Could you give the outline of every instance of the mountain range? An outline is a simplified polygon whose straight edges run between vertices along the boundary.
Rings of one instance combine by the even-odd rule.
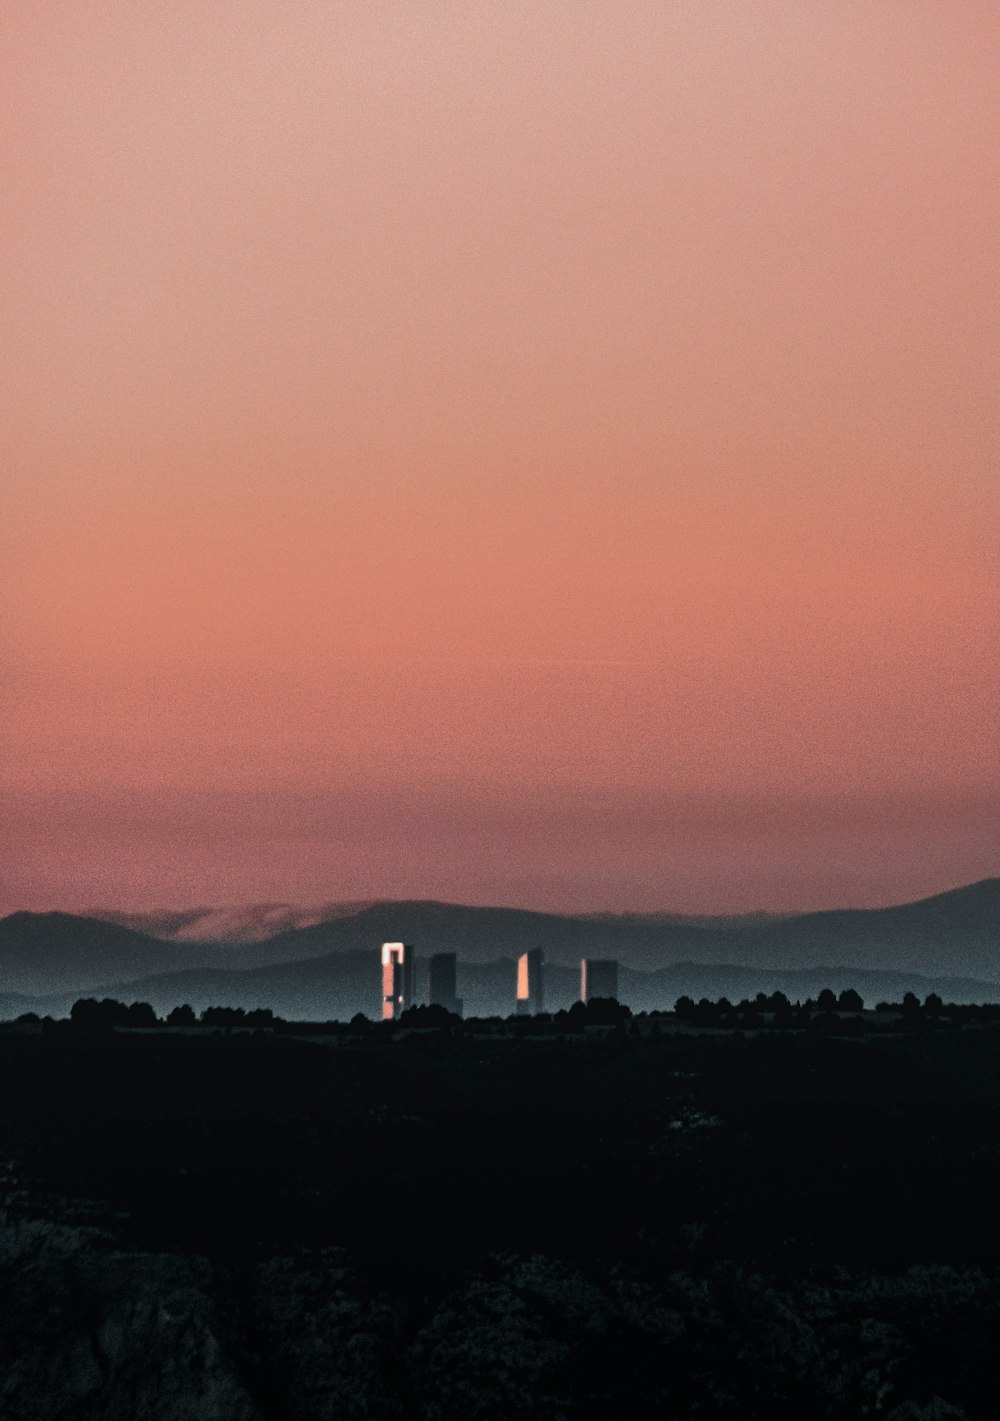
[[[507,1011],[513,1000],[514,959],[527,947],[540,945],[547,956],[546,989],[550,1006],[566,1005],[575,997],[580,957],[615,957],[621,965],[620,996],[636,1009],[669,1007],[678,994],[739,997],[779,989],[796,998],[815,994],[821,986],[856,986],[868,1000],[897,999],[905,990],[936,991],[948,1000],[1000,999],[1000,879],[990,879],[910,904],[878,909],[703,919],[668,914],[575,916],[424,901],[335,904],[305,910],[270,904],[235,909],[132,915],[108,911],[87,915],[16,913],[0,921],[0,1017],[39,1007],[56,1015],[79,995],[96,994],[151,1001],[160,1011],[178,1003],[270,1006],[282,1015],[331,1017],[378,1011],[377,949],[383,940],[413,942],[420,961],[436,951],[455,951],[459,958],[459,989],[470,1011]]]

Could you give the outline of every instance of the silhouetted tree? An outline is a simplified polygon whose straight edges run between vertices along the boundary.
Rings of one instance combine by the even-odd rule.
[[[404,1009],[398,1020],[400,1025],[412,1028],[431,1029],[442,1029],[461,1023],[461,1018],[439,1004],[421,1004]]]
[[[825,988],[820,991],[817,1000],[817,1007],[819,1011],[824,1012],[836,1011],[838,1003],[835,995],[830,988]]]
[[[685,1020],[690,1019],[694,1011],[695,1004],[692,998],[683,994],[675,1003],[674,1010],[679,1019]]]
[[[166,1018],[167,1026],[188,1027],[196,1024],[196,1017],[191,1005],[183,1004],[173,1008]]]
[[[159,1023],[152,1005],[145,1002],[135,1002],[127,1007],[125,1024],[131,1028],[148,1028],[157,1026]]]
[[[775,1027],[784,1028],[792,1025],[794,1017],[792,1005],[783,993],[776,993],[775,997],[781,999],[773,1006],[773,1023]]]
[[[712,1027],[719,1024],[720,1013],[717,1004],[706,998],[701,998],[693,1011],[691,1019],[696,1025]]]
[[[91,998],[77,1000],[73,1005],[70,1012],[70,1019],[73,1024],[87,1030],[109,1030],[128,1024],[128,1008],[122,1003],[113,999],[98,1000]]]
[[[943,1010],[943,1000],[937,993],[929,993],[925,999],[924,1006],[925,1012],[929,1015],[937,1015]]]
[[[921,1008],[919,1000],[915,994],[911,992],[907,992],[903,997],[902,1006],[902,1012],[904,1021],[910,1023],[920,1020],[922,1016]]]
[[[246,1014],[243,1008],[238,1008],[219,1006],[212,1006],[204,1009],[201,1014],[201,1023],[207,1026],[228,1028],[244,1024]]]
[[[594,997],[586,1005],[586,1019],[588,1025],[617,1025],[631,1017],[631,1011],[629,1007],[621,1003],[615,998]]]
[[[585,1030],[586,1020],[585,1010],[582,1003],[577,1002],[567,1009],[561,1009],[555,1013],[554,1021],[557,1031],[561,1033],[581,1033]]]
[[[77,999],[70,1009],[70,1021],[75,1025],[88,1028],[105,1025],[100,1008],[100,1004],[95,998]]]
[[[859,993],[853,989],[845,989],[840,994],[838,1001],[839,1010],[854,1012],[863,1010],[864,1003]]]
[[[257,1028],[273,1026],[275,1020],[273,1011],[271,1009],[258,1007],[249,1011],[246,1015],[245,1020],[245,1025]]]

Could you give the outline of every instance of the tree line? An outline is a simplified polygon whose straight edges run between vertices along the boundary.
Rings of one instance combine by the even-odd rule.
[[[70,1021],[76,1026],[87,1029],[145,1029],[163,1026],[184,1028],[198,1026],[221,1028],[244,1027],[254,1029],[272,1027],[281,1020],[268,1008],[246,1009],[220,1006],[209,1006],[197,1014],[189,1004],[177,1005],[161,1020],[148,1002],[135,1002],[127,1005],[115,999],[84,998],[75,1002],[70,1011]]]
[[[679,1019],[691,1025],[740,1028],[765,1026],[784,1027],[823,1026],[842,1021],[844,1016],[857,1019],[864,1010],[864,1001],[856,990],[849,988],[837,993],[825,987],[815,999],[793,1002],[782,992],[758,993],[753,1000],[745,998],[735,1004],[724,996],[715,1001],[703,998],[696,1002],[689,996],[682,996],[676,1001],[674,1011]],[[929,993],[922,1003],[914,993],[908,991],[900,1002],[879,1001],[874,1009],[876,1014],[896,1017],[904,1027],[950,1023],[960,1025],[1000,1019],[1000,1004],[973,1005],[945,1003],[938,993]]]
[[[406,1009],[397,1021],[377,1021],[358,1012],[349,1022],[338,1021],[290,1023],[267,1008],[208,1006],[198,1013],[188,1004],[177,1005],[161,1019],[149,1002],[124,1003],[114,999],[82,998],[74,1003],[69,1014],[70,1025],[86,1030],[181,1028],[272,1030],[321,1029],[357,1035],[392,1035],[399,1029],[459,1030],[476,1025],[484,1029],[514,1030],[514,1034],[575,1034],[595,1025],[641,1035],[641,1023],[648,1019],[655,1035],[664,1019],[672,1016],[686,1025],[728,1029],[828,1027],[862,1031],[875,1023],[863,1020],[864,1000],[852,987],[837,993],[826,987],[814,998],[792,1002],[783,992],[761,993],[734,1003],[724,996],[713,1000],[682,995],[675,1003],[673,1012],[643,1011],[634,1016],[629,1007],[611,998],[599,998],[550,1013],[508,1017],[462,1018],[437,1005],[417,1005]],[[961,1025],[1000,1021],[1000,1004],[971,1005],[947,1003],[936,993],[927,994],[923,1002],[911,991],[898,1003],[880,1001],[873,1010],[884,1019],[887,1015],[904,1028],[952,1024]],[[22,1024],[50,1023],[29,1011],[16,1018]]]

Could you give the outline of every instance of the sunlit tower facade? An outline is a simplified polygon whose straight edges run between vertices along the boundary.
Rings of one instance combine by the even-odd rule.
[[[453,953],[437,953],[432,955],[429,961],[428,998],[431,1005],[438,1005],[455,1014],[462,1016],[463,1002],[457,996],[457,955]]]
[[[415,992],[414,950],[412,946],[401,942],[387,942],[382,944],[382,1020],[397,1020],[404,1009],[415,1004]]]
[[[596,998],[605,998],[618,999],[618,961],[610,959],[586,959],[581,959],[580,999],[584,1003]]]
[[[520,954],[517,966],[516,1009],[518,1015],[532,1015],[544,1011],[543,976],[544,955],[541,948],[537,947]]]

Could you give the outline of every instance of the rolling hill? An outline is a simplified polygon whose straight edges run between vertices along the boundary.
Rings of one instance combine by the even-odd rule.
[[[835,910],[797,916],[746,929],[739,936],[744,948],[738,960],[762,966],[798,967],[831,960],[874,969],[981,977],[989,981],[1000,981],[1000,878],[992,878],[915,902],[888,908],[865,910]]]
[[[178,1003],[270,1006],[284,1015],[325,1017],[377,1012],[378,999],[377,949],[382,941],[401,939],[415,944],[419,961],[438,951],[456,951],[461,964],[459,989],[472,1011],[506,1011],[513,997],[514,958],[525,948],[540,944],[547,958],[548,1000],[555,1007],[574,997],[580,957],[615,957],[621,964],[622,997],[637,1006],[668,1006],[679,994],[739,997],[777,988],[804,998],[823,986],[856,985],[869,999],[932,990],[958,1001],[1000,997],[1000,880],[991,879],[911,904],[872,910],[836,910],[784,918],[752,917],[727,921],[624,916],[576,917],[505,908],[477,907],[425,901],[340,905],[328,920],[291,928],[263,940],[231,942],[164,941],[118,923],[59,914],[18,913],[0,921],[0,993],[55,1001],[95,992],[150,1000],[158,1009]]]
[[[200,964],[204,954],[167,944],[151,936],[117,925],[68,914],[18,912],[0,920],[0,992],[38,994],[86,989],[97,985]]]

